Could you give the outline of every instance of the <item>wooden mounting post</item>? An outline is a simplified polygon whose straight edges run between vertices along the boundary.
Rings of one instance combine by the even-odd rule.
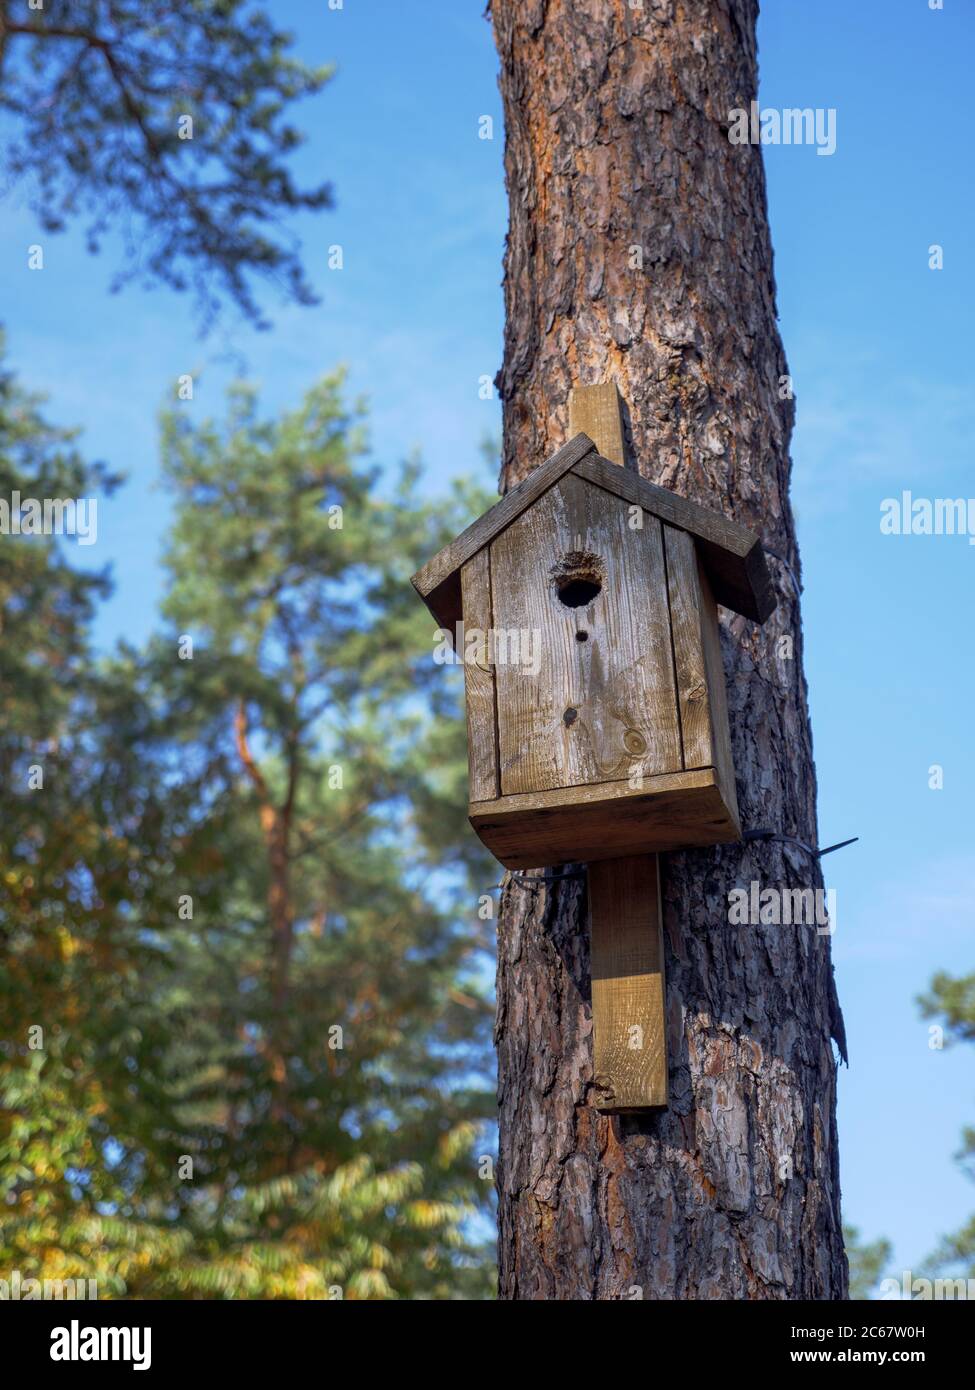
[[[591,947],[591,975],[596,1105],[601,1111],[621,1112],[668,1105],[665,988],[658,855],[654,854],[599,861],[588,866]]]
[[[667,1106],[668,1100],[665,981],[658,855],[650,854],[597,862],[588,866],[593,1036],[593,1070],[597,1109],[614,1113]],[[626,463],[621,403],[615,382],[572,389],[569,402],[570,436],[582,431],[593,440],[601,456],[623,467]]]

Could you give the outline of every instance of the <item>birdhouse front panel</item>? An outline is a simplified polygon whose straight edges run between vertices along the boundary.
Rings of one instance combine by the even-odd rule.
[[[719,843],[740,838],[716,599],[762,622],[775,605],[758,539],[744,529],[599,457],[590,439],[580,433],[414,576],[414,585],[464,654],[470,775],[470,823],[506,867],[526,868]]]
[[[490,544],[493,624],[496,634],[519,634],[517,661],[495,661],[498,710],[500,792],[505,795],[593,785],[682,770],[683,765],[661,523],[636,509],[633,515],[618,498],[569,473]],[[516,645],[511,638],[495,654],[508,656]]]

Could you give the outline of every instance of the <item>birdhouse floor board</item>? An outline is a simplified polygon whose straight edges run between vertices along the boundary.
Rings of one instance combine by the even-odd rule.
[[[714,767],[644,778],[642,788],[635,789],[625,780],[585,786],[503,796],[492,801],[471,802],[468,815],[475,831],[496,857],[506,868],[528,869],[570,862],[589,862],[626,856],[732,842],[741,838],[736,810],[725,802]]]

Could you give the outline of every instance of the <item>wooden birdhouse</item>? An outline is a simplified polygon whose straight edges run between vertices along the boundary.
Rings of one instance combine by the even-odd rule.
[[[625,1113],[667,1106],[669,1090],[665,954],[658,852],[740,839],[717,603],[762,623],[776,607],[760,539],[723,516],[648,482],[625,465],[621,403],[614,383],[576,388],[570,395],[570,441],[414,575],[413,584],[464,659],[470,775],[470,820],[481,839],[507,868],[534,868],[570,861],[588,861],[593,1105],[603,1113]]]
[[[465,659],[471,825],[505,867],[524,868],[721,843],[740,839],[716,603],[762,623],[776,606],[760,541],[752,532],[604,458],[588,436],[580,432],[421,569],[412,583]]]

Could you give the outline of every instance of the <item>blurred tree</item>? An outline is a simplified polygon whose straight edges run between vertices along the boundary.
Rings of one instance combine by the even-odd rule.
[[[130,881],[130,867],[151,845],[135,845],[124,828],[104,815],[105,774],[98,758],[98,683],[91,661],[87,629],[97,601],[107,590],[107,576],[74,568],[53,537],[0,535],[0,949],[0,1267],[25,1271],[43,1268],[49,1277],[97,1277],[110,1288],[113,1272],[71,1220],[73,1215],[124,1199],[123,1172],[105,1158],[113,1133],[107,1122],[108,1097],[127,1098],[131,1082],[126,1045],[139,978],[150,953],[119,906],[148,883]],[[70,433],[48,426],[36,400],[22,392],[6,371],[0,376],[0,497],[9,508],[17,492],[24,498],[84,498],[112,488],[117,480],[80,459]],[[145,806],[143,835],[153,819]]]
[[[330,187],[298,188],[285,161],[302,139],[285,115],[298,98],[321,91],[332,69],[306,67],[288,55],[291,38],[276,27],[261,6],[241,0],[48,0],[43,9],[30,10],[24,0],[0,0],[0,108],[9,118],[4,150],[7,181],[28,176],[29,198],[44,230],[57,233],[77,217],[86,218],[89,249],[95,251],[109,226],[120,230],[126,244],[127,266],[115,277],[114,288],[133,278],[194,291],[208,320],[223,295],[260,323],[249,280],[254,273],[280,281],[299,303],[314,302],[294,245],[277,223],[281,212],[329,207]]]
[[[482,955],[492,944],[491,922],[477,916],[492,871],[465,824],[465,767],[458,685],[433,667],[431,623],[409,594],[408,573],[487,501],[459,489],[447,505],[418,502],[416,466],[406,467],[390,497],[377,495],[375,473],[362,464],[362,437],[333,377],[278,423],[260,420],[252,391],[236,390],[225,426],[168,413],[163,422],[164,469],[175,496],[164,611],[167,627],[144,654],[124,648],[92,674],[80,777],[71,763],[69,810],[105,828],[77,864],[90,888],[74,908],[78,932],[107,976],[87,983],[86,1017],[64,1025],[70,975],[63,953],[49,963],[50,993],[23,1001],[66,889],[46,881],[33,918],[11,900],[4,926],[25,942],[2,1067],[12,1105],[0,1153],[9,1196],[0,1252],[22,1271],[96,1276],[127,1296],[260,1297],[471,1297],[489,1290],[481,1233],[492,1190],[490,1164],[478,1161],[494,1099],[485,1084],[491,1017]],[[26,1026],[46,1020],[68,1033],[58,1071],[26,1049]],[[37,1163],[24,1162],[25,1122],[34,1126]],[[42,1232],[32,1217],[43,1189],[49,1220]],[[50,825],[38,838],[36,860],[50,855]],[[24,627],[25,652],[38,624]]]
[[[917,1000],[923,1017],[940,1019],[945,1029],[945,1041],[948,1046],[958,1042],[975,1042],[975,974],[955,978],[940,971],[931,981],[928,993]],[[975,1279],[975,1214],[956,1232],[943,1238],[939,1246],[926,1262],[934,1272],[960,1273],[964,1278]],[[957,1158],[968,1177],[975,1179],[975,1128],[967,1127],[962,1131],[962,1146]]]
[[[150,655],[154,700],[165,712],[153,757],[161,775],[176,763],[190,812],[173,838],[171,902],[191,894],[194,918],[165,926],[169,947],[180,960],[171,1034],[182,1039],[183,1121],[197,1137],[195,1182],[183,1185],[181,1223],[199,1234],[193,1248],[181,1254],[173,1283],[238,1294],[269,1287],[288,1293],[339,1283],[353,1293],[454,1295],[486,1285],[460,1227],[492,1190],[475,1172],[471,1143],[493,1106],[483,1084],[490,1012],[478,950],[490,947],[463,864],[490,872],[463,823],[465,748],[455,685],[446,698],[435,677],[430,626],[406,581],[422,554],[444,542],[481,499],[458,499],[446,510],[416,502],[417,469],[405,468],[394,497],[375,497],[376,473],[361,466],[362,438],[333,377],[311,390],[301,408],[275,423],[260,419],[252,390],[236,390],[223,428],[173,412],[163,419],[164,472],[175,502],[164,613],[172,627]]]
[[[866,1244],[861,1241],[859,1229],[844,1222],[843,1230],[845,1247],[849,1266],[849,1299],[854,1300],[868,1300],[876,1287],[891,1256],[892,1250],[890,1242],[883,1237]]]

